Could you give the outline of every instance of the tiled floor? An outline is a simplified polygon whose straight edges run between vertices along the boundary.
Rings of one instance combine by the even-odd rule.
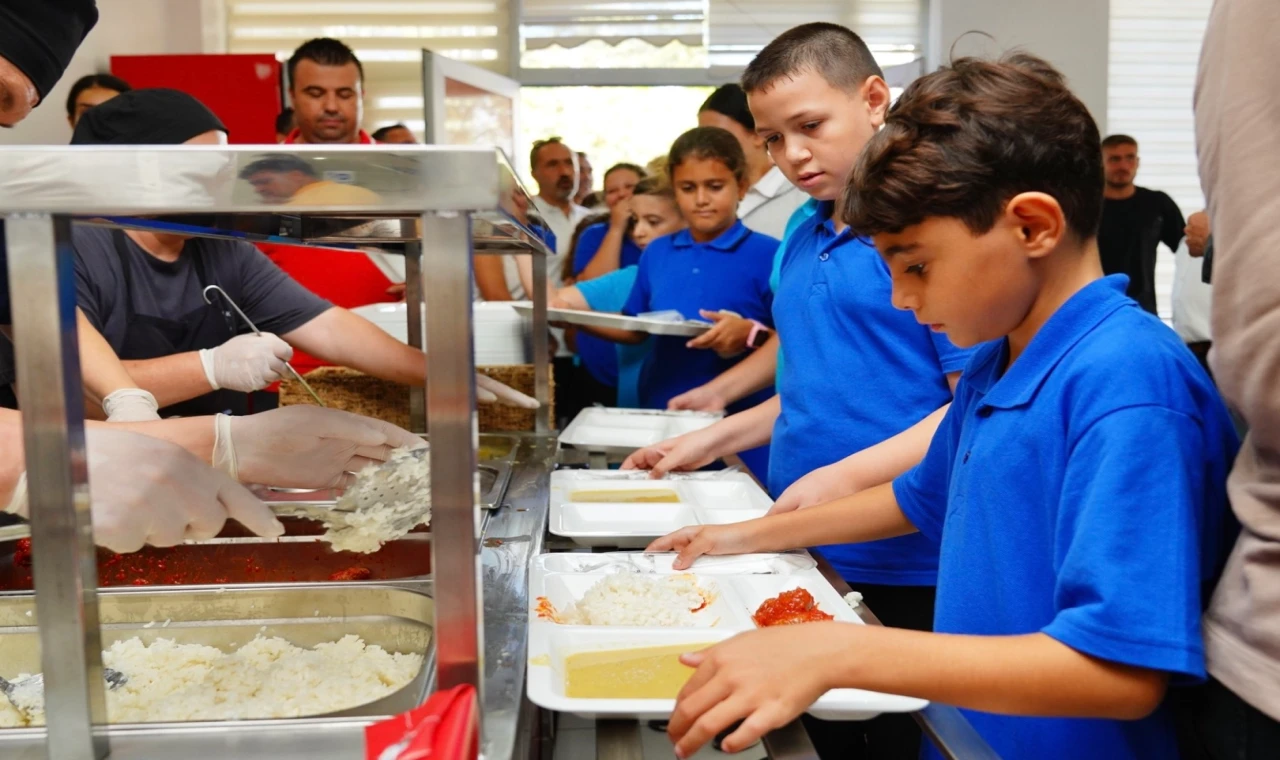
[[[594,721],[585,720],[571,715],[559,714],[554,756],[554,760],[592,760],[596,757]],[[642,724],[641,733],[645,760],[667,760],[674,757],[671,745],[665,733],[652,730]],[[693,757],[697,760],[718,760],[732,758],[736,760],[764,760],[767,756],[759,744],[741,753],[730,755],[716,751],[708,746]]]

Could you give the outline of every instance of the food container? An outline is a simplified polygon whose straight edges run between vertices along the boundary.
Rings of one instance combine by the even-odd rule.
[[[590,718],[663,719],[674,710],[675,699],[576,698],[565,695],[566,661],[573,653],[682,645],[693,651],[756,627],[751,617],[765,600],[796,588],[811,593],[818,609],[849,625],[865,624],[834,588],[823,577],[810,556],[800,553],[700,558],[689,571],[700,587],[714,592],[710,604],[692,615],[696,623],[690,627],[562,625],[546,618],[548,606],[561,613],[571,604],[579,604],[591,585],[613,573],[638,573],[649,578],[675,574],[672,564],[675,554],[616,553],[583,555],[563,554],[538,556],[531,567],[530,592],[535,602],[529,618],[528,698],[540,707]],[[819,698],[808,712],[818,718],[832,720],[865,720],[887,712],[915,712],[929,704],[924,700],[854,689],[837,689]]]
[[[660,480],[647,479],[647,474],[609,472],[597,470],[562,470],[552,473],[548,530],[551,534],[566,538],[581,546],[642,549],[655,539],[687,526],[709,524],[728,524],[765,516],[773,502],[753,479],[744,473],[732,471],[676,475]],[[658,499],[673,492],[679,501],[671,503],[638,500],[634,503],[618,503],[612,499],[649,494]]]
[[[381,699],[339,712],[293,719],[299,721],[346,716],[391,716],[419,705],[433,687],[434,653],[432,630],[434,604],[425,583],[418,588],[324,584],[305,587],[251,587],[164,589],[111,589],[100,592],[99,605],[103,647],[136,637],[146,644],[163,637],[180,643],[212,646],[230,652],[259,636],[278,636],[306,649],[353,634],[390,652],[423,654],[423,667],[408,685]],[[41,671],[35,600],[32,594],[0,594],[0,675],[8,678]],[[43,729],[0,729],[0,735],[21,731]]]
[[[706,428],[723,418],[723,413],[646,410],[599,407],[590,407],[581,411],[565,429],[558,440],[562,446],[612,455],[625,456],[637,450],[674,437]]]

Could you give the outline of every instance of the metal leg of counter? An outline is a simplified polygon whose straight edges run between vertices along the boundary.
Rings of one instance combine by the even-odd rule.
[[[639,722],[634,720],[597,720],[596,725],[596,760],[643,760],[644,756]]]

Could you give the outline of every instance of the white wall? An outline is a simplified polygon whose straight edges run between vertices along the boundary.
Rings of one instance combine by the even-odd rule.
[[[930,0],[930,35],[926,49],[929,71],[947,62],[951,56],[975,55],[992,56],[1016,47],[1045,58],[1063,72],[1073,90],[1091,111],[1102,133],[1106,133],[1108,95],[1109,0],[960,0]],[[995,42],[979,35],[962,36],[971,31],[982,31],[995,38]]]
[[[65,102],[70,86],[82,75],[109,72],[110,55],[200,53],[204,44],[201,4],[190,0],[98,0],[100,19],[79,50],[62,79],[31,116],[12,130],[0,130],[0,144],[65,144],[70,140],[71,131],[66,119]]]

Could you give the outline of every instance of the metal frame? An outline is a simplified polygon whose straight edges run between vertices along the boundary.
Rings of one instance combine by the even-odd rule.
[[[184,219],[186,232],[306,244],[337,239],[368,242],[370,235],[336,235],[351,226],[379,219],[400,221],[393,231],[377,231],[376,240],[401,242],[418,275],[407,289],[415,304],[425,295],[432,357],[428,365],[427,422],[432,434],[433,568],[438,682],[444,687],[470,682],[483,692],[480,515],[477,503],[477,439],[471,309],[472,253],[550,254],[544,243],[512,216],[511,194],[523,192],[506,157],[496,149],[409,146],[398,148],[296,146],[287,152],[319,169],[333,170],[377,195],[377,200],[307,207],[280,206],[260,197],[237,175],[256,160],[281,152],[258,147],[180,146],[159,148],[22,147],[0,149],[0,215],[5,216],[12,289],[18,376],[23,390],[23,419],[34,533],[34,555],[42,653],[50,716],[57,714],[58,732],[47,732],[50,760],[101,759],[109,749],[98,728],[105,717],[96,598],[95,554],[92,546],[69,237],[71,217],[144,217],[102,223],[164,230],[172,215],[202,215]],[[539,400],[546,406],[547,353],[535,353]],[[546,287],[532,295],[545,319]],[[416,241],[427,240],[424,265]]]

